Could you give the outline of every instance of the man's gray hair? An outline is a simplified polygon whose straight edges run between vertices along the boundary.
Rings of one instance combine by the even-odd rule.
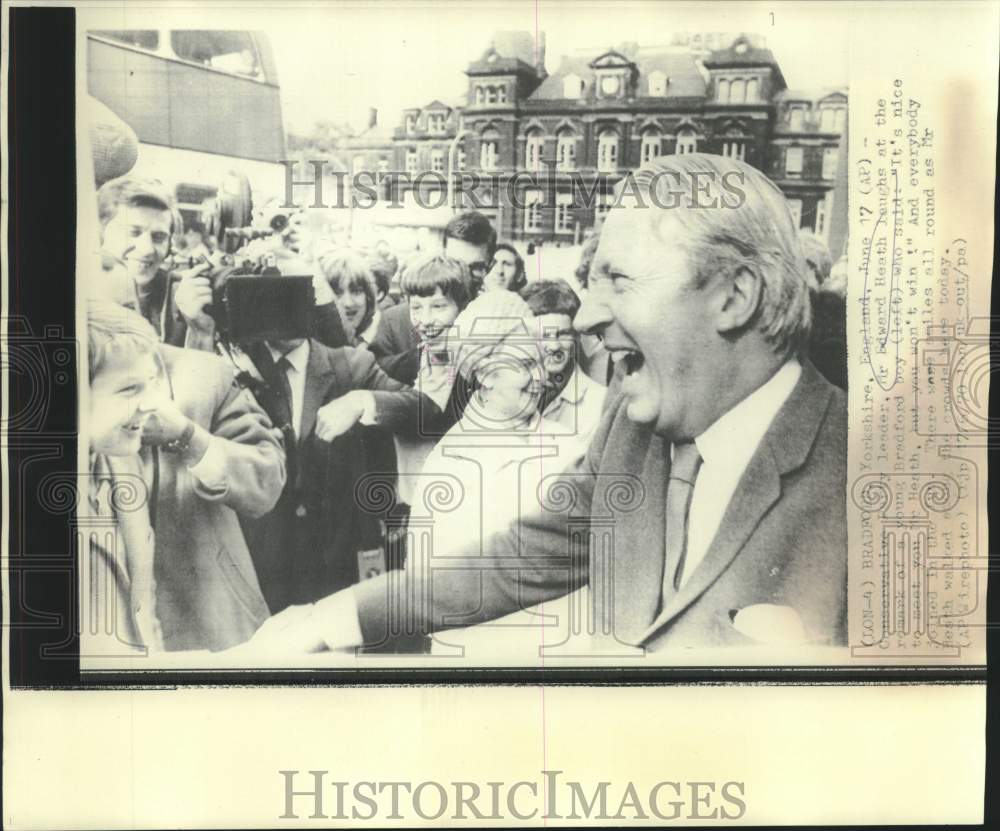
[[[653,231],[662,244],[682,248],[694,268],[696,284],[700,286],[721,272],[734,274],[743,267],[762,280],[762,299],[752,323],[780,353],[793,354],[807,342],[811,324],[811,309],[803,247],[786,201],[780,189],[757,169],[727,157],[698,153],[660,157],[633,173],[635,190],[648,207]],[[687,234],[666,237],[663,233],[666,217],[674,217]],[[627,179],[617,187],[620,197],[630,190]]]

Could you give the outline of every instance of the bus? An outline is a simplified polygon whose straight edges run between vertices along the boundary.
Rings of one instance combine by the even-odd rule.
[[[267,34],[253,31],[125,29],[87,31],[87,91],[129,125],[139,138],[139,153],[133,174],[158,178],[172,188],[185,224],[202,219],[204,210],[213,202],[220,184],[236,169],[248,178],[256,208],[273,198],[283,198],[285,143],[278,76]]]

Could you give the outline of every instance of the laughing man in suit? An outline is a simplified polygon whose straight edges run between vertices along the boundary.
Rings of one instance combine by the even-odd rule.
[[[610,579],[614,635],[621,642],[647,648],[745,645],[757,642],[840,644],[846,642],[846,398],[801,355],[810,331],[810,302],[801,242],[781,191],[758,171],[736,160],[705,154],[662,157],[633,174],[630,201],[611,208],[603,229],[589,292],[575,322],[580,331],[598,334],[625,371],[620,393],[607,410],[583,460],[556,477],[537,507],[444,570],[411,575],[406,586],[374,580],[268,621],[250,643],[283,651],[334,648],[386,640],[401,610],[426,631],[485,621],[566,593],[587,580]],[[588,518],[612,517],[614,545],[595,546],[582,557],[572,556],[567,542]],[[631,484],[632,499],[622,505],[622,483]],[[423,598],[416,606],[405,606],[406,596]]]

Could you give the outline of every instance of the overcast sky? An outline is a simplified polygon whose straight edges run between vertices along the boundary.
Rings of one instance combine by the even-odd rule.
[[[627,40],[650,46],[667,44],[673,32],[755,32],[763,35],[775,55],[790,88],[845,86],[848,82],[848,15],[828,15],[819,3],[803,9],[772,4],[753,4],[735,8],[713,3],[687,5],[649,2],[632,5],[605,3],[573,4],[543,0],[535,2],[482,3],[472,7],[444,3],[436,7],[383,4],[375,6],[329,5],[314,9],[288,8],[260,22],[269,35],[278,67],[287,130],[307,131],[316,120],[346,121],[363,128],[369,107],[378,107],[382,124],[396,126],[402,108],[423,105],[438,97],[446,101],[465,94],[465,66],[483,52],[495,30],[545,31],[548,71],[556,69],[561,55],[592,46],[594,53]]]

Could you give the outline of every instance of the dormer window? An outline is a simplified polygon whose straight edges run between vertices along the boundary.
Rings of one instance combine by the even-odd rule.
[[[571,99],[577,99],[581,96],[583,89],[583,81],[578,75],[570,74],[565,77],[563,83],[563,97]]]
[[[446,116],[442,113],[432,113],[428,115],[428,132],[436,134],[442,134],[445,130]]]
[[[804,128],[804,124],[805,108],[801,107],[794,107],[789,110],[789,128],[793,131],[802,131]]]
[[[662,97],[666,95],[667,81],[667,76],[662,71],[655,71],[649,75],[648,82],[648,92],[651,97]]]
[[[475,88],[475,104],[478,106],[482,106],[485,102],[485,91],[482,85],[477,85]]]
[[[412,133],[416,131],[416,124],[417,120],[416,115],[408,114],[406,117],[406,133]]]

